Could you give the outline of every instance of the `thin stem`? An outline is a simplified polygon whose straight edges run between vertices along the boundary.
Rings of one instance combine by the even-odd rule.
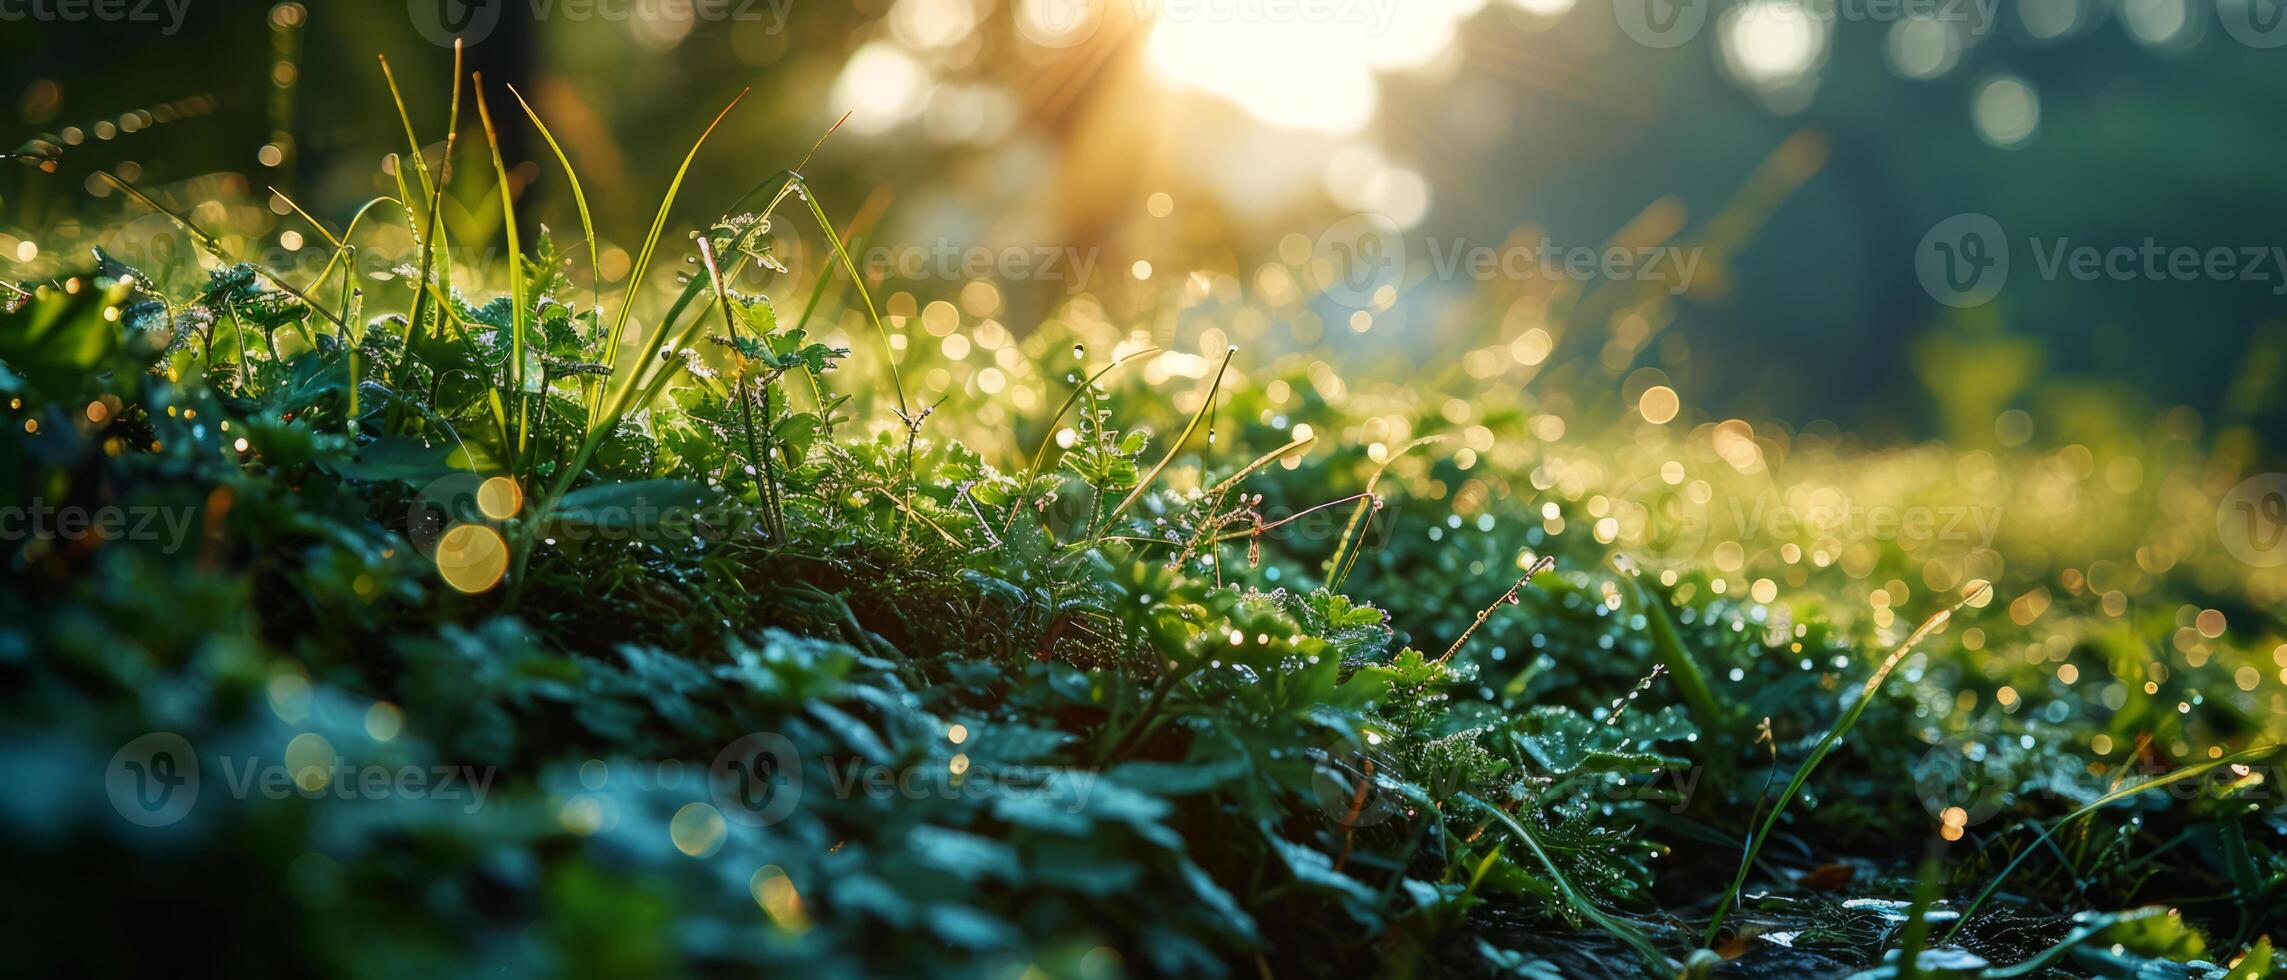
[[[1555,567],[1555,557],[1544,555],[1537,559],[1511,587],[1498,599],[1477,613],[1472,623],[1435,662],[1444,663],[1450,660],[1466,643],[1478,628],[1484,624],[1493,612],[1503,605],[1513,603],[1532,578]]]

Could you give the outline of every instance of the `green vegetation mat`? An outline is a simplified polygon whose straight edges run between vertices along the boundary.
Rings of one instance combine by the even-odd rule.
[[[1503,367],[1548,357],[1530,336],[1503,337],[1437,383],[1347,378],[1299,354],[1262,362],[1225,342],[1159,351],[1099,307],[990,339],[999,367],[1046,395],[926,405],[911,385],[941,351],[911,299],[881,310],[840,262],[795,282],[763,243],[773,221],[825,243],[838,227],[789,172],[738,198],[713,186],[671,193],[631,278],[674,265],[679,292],[637,316],[575,284],[594,235],[507,236],[515,269],[457,269],[436,220],[443,159],[395,167],[400,194],[309,238],[335,258],[313,275],[236,263],[191,213],[157,219],[207,260],[144,269],[88,234],[82,272],[0,292],[0,482],[34,531],[9,538],[0,608],[0,819],[13,878],[5,908],[27,974],[111,973],[229,959],[236,974],[953,975],[2263,976],[2280,919],[2278,590],[2214,542],[2224,472],[2209,437],[2181,413],[1989,450],[1890,446],[1733,420],[1653,425],[1621,404],[1518,391]],[[353,247],[377,227],[414,244],[379,276]],[[728,214],[685,241],[664,232],[678,197]],[[171,202],[119,193],[120,221],[149,221]],[[475,104],[487,132],[512,123],[497,89]],[[460,145],[454,168],[497,168],[497,153]]]

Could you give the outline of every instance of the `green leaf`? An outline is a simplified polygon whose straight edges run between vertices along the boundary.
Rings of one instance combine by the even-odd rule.
[[[713,489],[688,480],[661,479],[597,484],[567,492],[549,512],[554,522],[618,530],[642,530],[689,521],[698,513],[717,504],[720,495]]]
[[[2252,980],[2271,976],[2274,956],[2273,947],[2268,937],[2261,937],[2245,954],[2223,980]]]

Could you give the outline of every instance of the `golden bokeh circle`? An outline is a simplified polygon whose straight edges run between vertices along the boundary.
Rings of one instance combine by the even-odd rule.
[[[450,586],[465,593],[476,594],[494,588],[505,573],[509,557],[506,542],[491,527],[475,524],[454,524],[439,540],[434,557],[439,573]]]
[[[495,476],[484,481],[476,490],[476,503],[480,511],[493,520],[505,520],[514,516],[521,510],[523,499],[521,488],[515,481],[503,476]]]
[[[1674,389],[1664,385],[1655,385],[1644,392],[1639,401],[1639,408],[1645,420],[1654,424],[1663,424],[1672,420],[1680,409],[1680,400]]]

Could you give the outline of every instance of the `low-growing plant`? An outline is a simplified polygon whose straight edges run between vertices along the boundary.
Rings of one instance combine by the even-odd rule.
[[[311,284],[229,259],[218,240],[121,179],[132,199],[172,217],[213,260],[203,289],[169,296],[149,273],[97,252],[92,273],[10,289],[0,328],[0,388],[16,421],[0,448],[11,498],[184,513],[196,539],[39,538],[10,545],[1,647],[12,766],[87,765],[145,732],[170,732],[209,759],[282,759],[286,781],[273,797],[211,772],[201,804],[162,831],[99,819],[70,779],[5,812],[12,849],[53,889],[11,918],[47,930],[127,889],[244,895],[264,913],[186,918],[171,956],[209,954],[344,974],[503,967],[597,974],[805,969],[854,974],[1390,973],[1707,975],[1716,969],[2012,976],[2100,968],[2217,976],[2207,937],[2175,913],[2069,914],[2141,903],[2151,876],[2113,865],[2161,861],[2223,875],[2243,903],[2224,943],[2267,965],[2275,916],[2252,903],[2284,880],[2273,814],[2231,785],[2197,805],[2121,815],[2153,789],[2270,757],[2258,746],[2092,796],[2028,840],[2011,824],[1948,875],[1873,880],[1847,901],[1820,883],[1918,866],[1931,821],[1897,780],[1925,750],[1933,685],[1884,681],[1939,669],[1919,652],[1961,601],[1896,645],[1867,628],[1728,598],[1705,573],[1641,575],[1603,541],[1551,537],[1531,500],[1491,503],[1468,541],[1448,502],[1394,493],[1396,467],[1431,467],[1426,441],[1329,451],[1224,384],[1241,351],[1228,347],[1188,414],[1114,374],[1143,351],[1049,350],[1068,386],[1032,453],[1005,470],[938,429],[904,384],[893,334],[800,165],[760,182],[691,236],[692,265],[664,310],[629,340],[703,131],[675,176],[608,312],[585,191],[538,113],[514,96],[563,169],[582,227],[570,249],[543,225],[527,244],[483,79],[468,82],[499,201],[505,268],[454,268],[443,228],[463,99],[458,70],[440,157],[426,157],[407,108],[397,196],[365,204],[338,234],[295,206],[331,251]],[[482,773],[490,797],[459,813],[397,788],[338,806],[336,772],[376,766]],[[809,220],[831,255],[790,319],[751,282],[792,277],[763,237],[784,207]],[[395,214],[418,254],[384,289],[353,276],[359,229]],[[837,270],[880,349],[857,354],[817,319]],[[1995,905],[2037,860],[2071,867],[2009,919]],[[30,966],[128,968],[152,961],[108,947]],[[2149,851],[2158,823],[2217,857]],[[1348,511],[1332,540],[1293,529]],[[1343,590],[1387,589],[1387,610]],[[1140,418],[1184,419],[1165,439]],[[850,383],[862,363],[887,386]]]

